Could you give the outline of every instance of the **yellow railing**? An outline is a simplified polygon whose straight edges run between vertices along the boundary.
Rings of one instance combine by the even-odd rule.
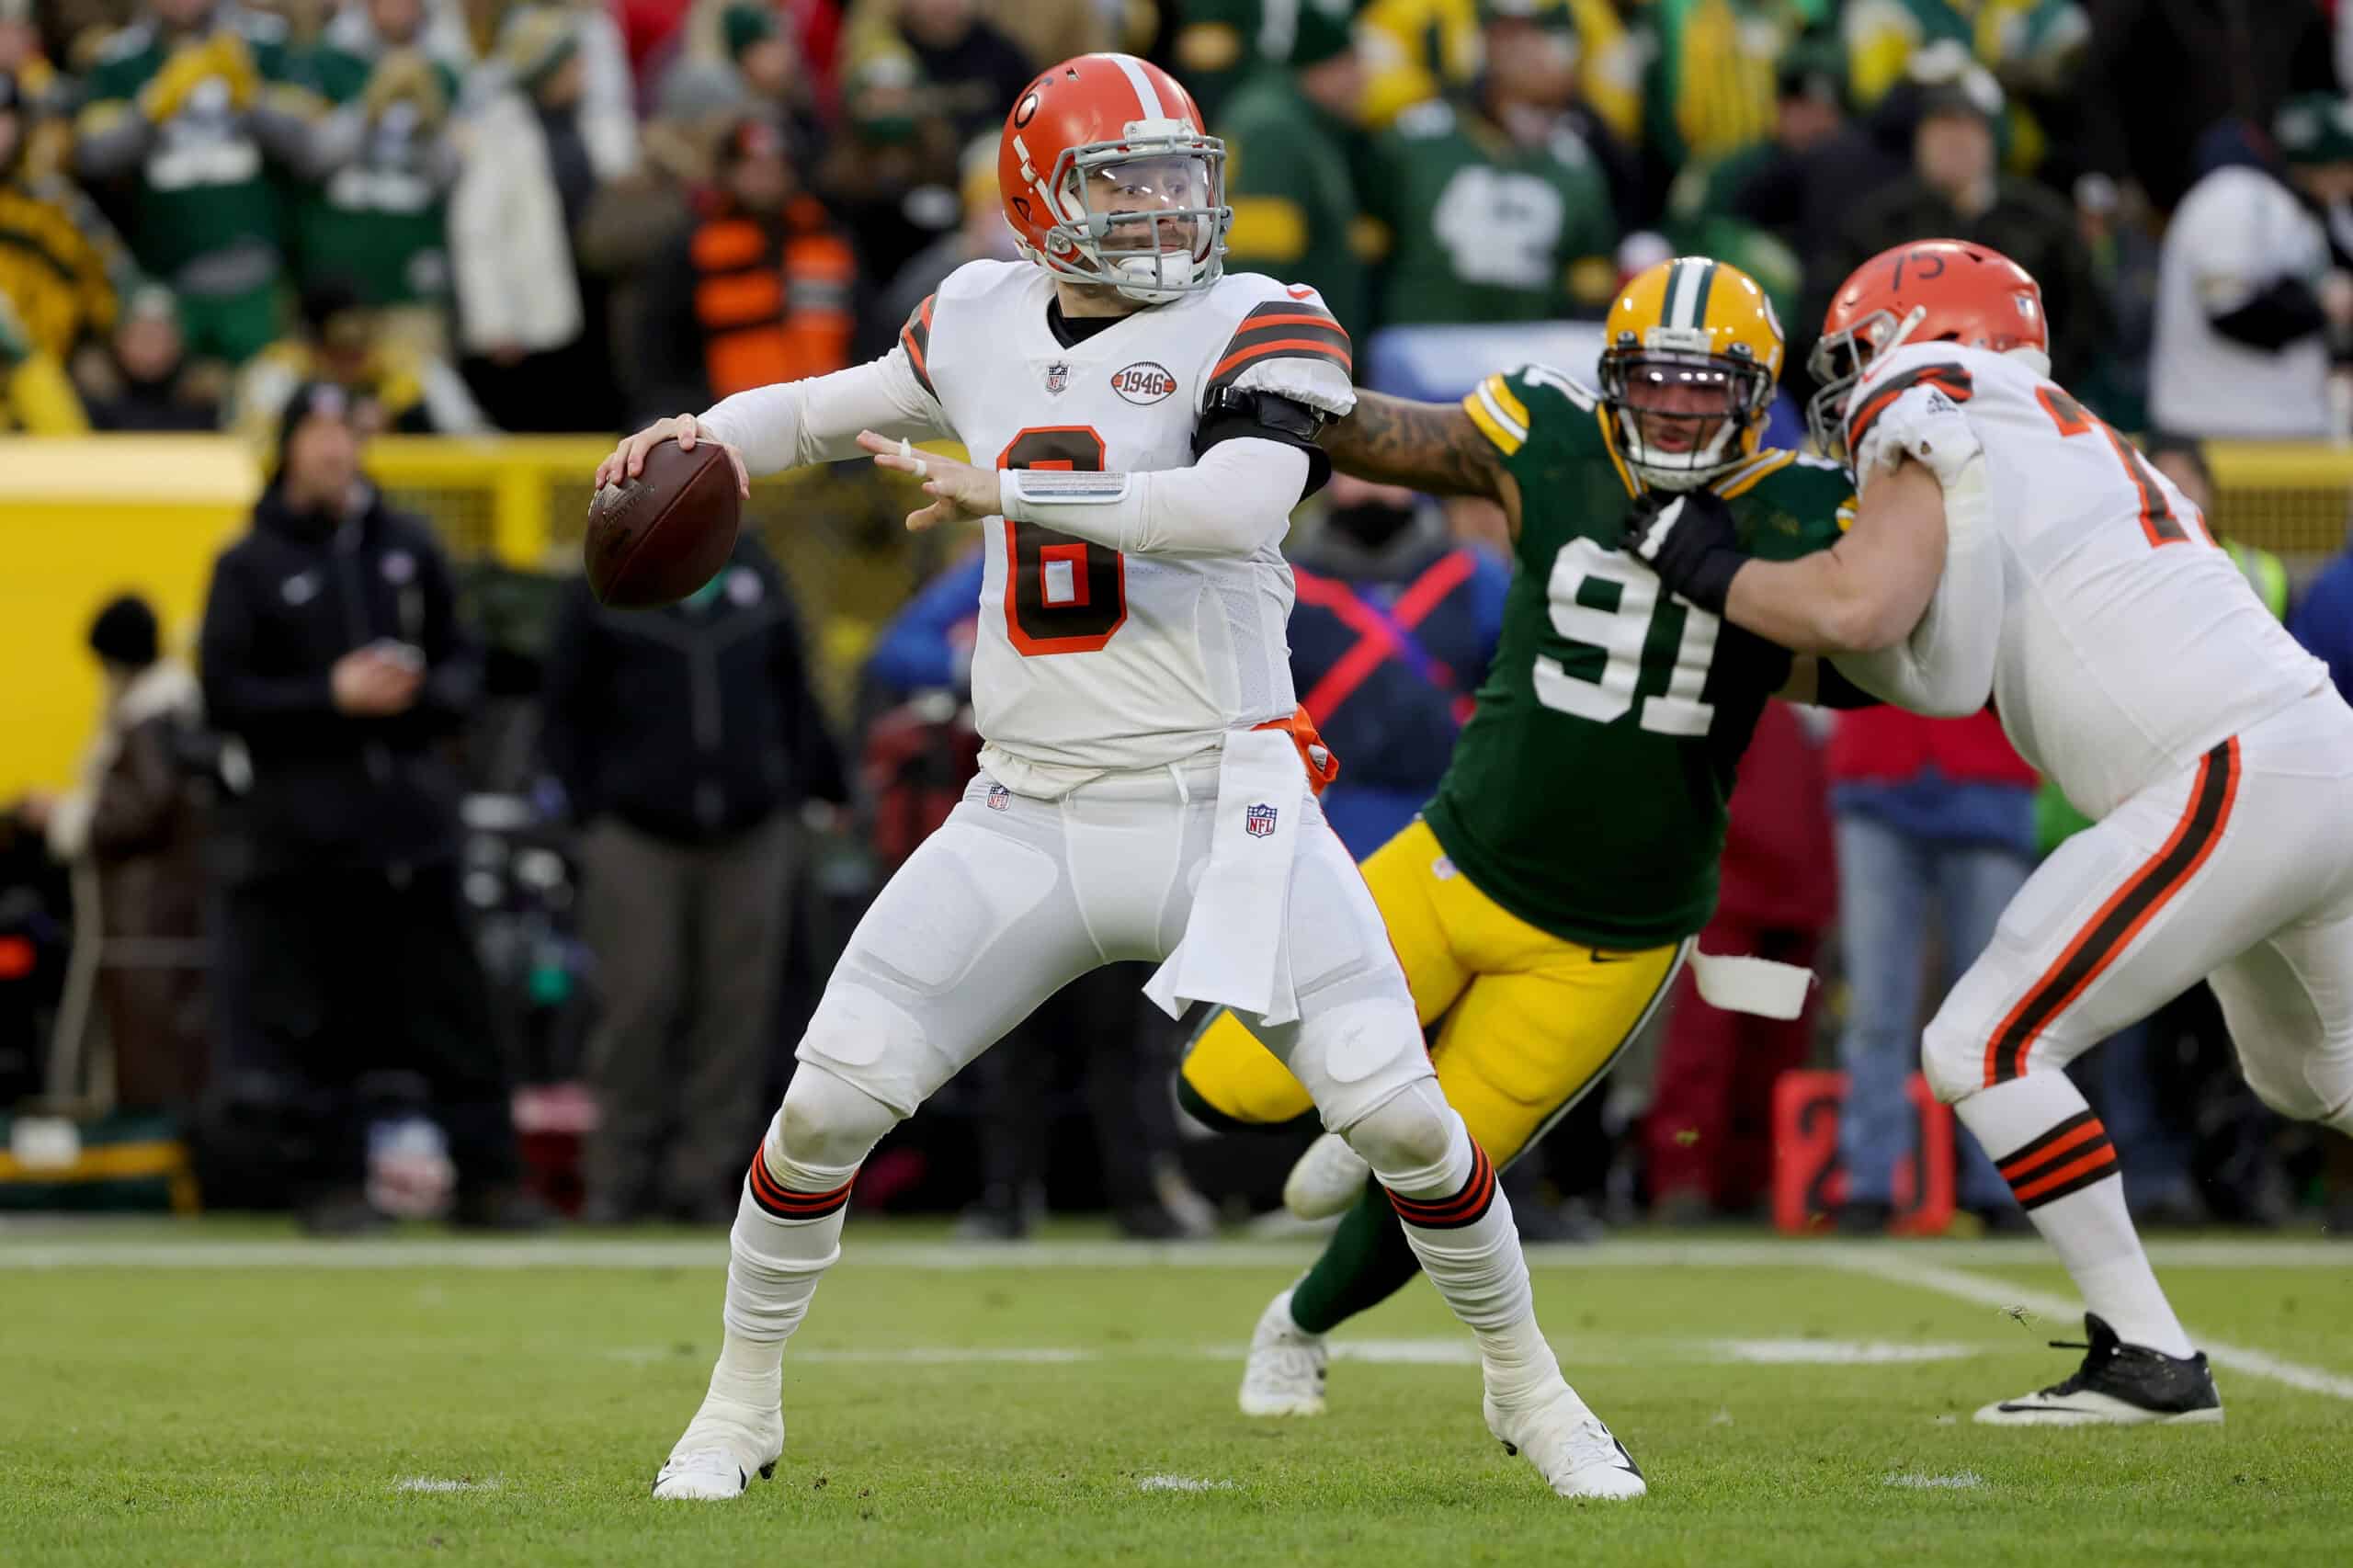
[[[191,643],[212,556],[240,528],[261,480],[248,450],[226,437],[124,437],[70,439],[0,438],[0,659],[19,674],[0,713],[0,803],[25,785],[65,783],[98,699],[95,668],[81,648],[89,616],[109,594],[136,587],[156,602],[174,642]],[[900,520],[920,499],[913,485],[858,463],[758,482],[745,517],[791,576],[828,698],[841,703],[874,631],[957,540],[906,535]],[[367,466],[397,504],[430,518],[458,559],[530,571],[567,571],[576,560],[594,466],[609,443],[595,437],[505,437],[479,440],[399,437],[373,443]],[[2222,495],[2213,522],[2225,535],[2285,554],[2300,574],[2345,547],[2353,482],[2353,448],[2245,443],[2209,449]]]
[[[2213,526],[2224,536],[2283,554],[2300,574],[2347,547],[2348,533],[2348,498],[2353,498],[2353,447],[2273,442],[2213,443],[2206,449],[2220,492]]]

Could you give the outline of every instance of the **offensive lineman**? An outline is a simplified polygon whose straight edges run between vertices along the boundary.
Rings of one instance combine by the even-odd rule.
[[[1646,1488],[1627,1451],[1566,1384],[1534,1318],[1527,1269],[1493,1165],[1438,1091],[1404,980],[1355,868],[1321,822],[1309,783],[1331,763],[1296,712],[1284,647],[1292,578],[1277,548],[1292,506],[1325,476],[1315,431],[1352,405],[1347,338],[1310,290],[1222,275],[1222,153],[1184,88],[1156,66],[1120,54],[1066,61],[1038,77],[1009,111],[999,154],[1006,210],[1028,259],[967,264],[915,311],[890,355],[857,369],[753,391],[632,436],[598,468],[599,483],[634,473],[658,440],[724,442],[743,476],[868,452],[922,479],[934,500],[909,525],[982,524],[987,551],[972,680],[983,767],[950,818],[894,876],[854,933],[797,1051],[800,1068],[751,1166],[733,1232],[722,1348],[704,1402],[655,1479],[656,1498],[731,1499],[780,1457],[780,1357],[837,1244],[857,1166],[885,1132],[1062,984],[1108,961],[1165,960],[1146,993],[1173,1014],[1196,998],[1238,1007],[1312,1091],[1324,1118],[1379,1173],[1425,1268],[1480,1343],[1488,1427],[1564,1496],[1632,1498]],[[908,440],[950,436],[997,464],[984,469],[910,451]]]
[[[1813,701],[1818,671],[1667,595],[1617,546],[1630,496],[1704,489],[1728,505],[1751,549],[1775,559],[1831,547],[1853,492],[1839,466],[1761,446],[1762,426],[1779,374],[1784,339],[1763,290],[1736,267],[1689,256],[1657,264],[1631,281],[1605,317],[1599,396],[1556,371],[1531,366],[1488,378],[1456,407],[1424,404],[1367,392],[1322,437],[1336,467],[1362,477],[1437,493],[1487,494],[1505,506],[1518,557],[1501,643],[1445,778],[1426,811],[1361,867],[1404,966],[1446,1096],[1495,1162],[1508,1165],[1597,1084],[1652,1014],[1688,960],[1716,1004],[1773,1009],[1740,989],[1759,969],[1690,952],[1713,907],[1733,772],[1765,702],[1778,691]],[[1268,1304],[1256,1327],[1239,1392],[1246,1415],[1314,1415],[1324,1412],[1329,1331],[1410,1282],[1417,1260],[1360,1157],[1327,1133],[1302,1156],[1286,1186],[1286,1204],[1302,1217],[1346,1216],[1310,1271]],[[1283,1126],[1310,1108],[1302,1085],[1230,1010],[1211,1018],[1183,1065],[1179,1096],[1195,1118],[1222,1129]],[[1787,1017],[1803,1002],[1802,971],[1771,976]]]
[[[2203,976],[2211,981],[2251,1088],[2279,1112],[2353,1131],[2353,711],[2256,597],[2191,503],[2120,437],[2049,380],[2040,288],[2014,262],[1972,243],[1926,240],[1874,256],[1843,284],[1828,313],[1815,369],[1824,387],[1810,412],[1818,439],[1849,454],[1862,493],[1857,526],[1835,551],[1790,564],[1747,559],[1720,510],[1692,496],[1631,522],[1629,542],[1675,590],[1786,646],[1814,651],[1912,647],[1929,620],[1960,630],[1910,672],[1949,703],[1976,707],[1992,695],[2011,741],[2095,823],[2044,862],[2006,909],[1990,948],[1961,979],[1927,1029],[1925,1075],[1985,1147],[2086,1299],[2085,1359],[2065,1381],[1978,1410],[1979,1422],[2021,1425],[2221,1421],[2219,1392],[2154,1278],[2126,1211],[2116,1152],[2063,1066]],[[1911,704],[1901,681],[1880,695]]]

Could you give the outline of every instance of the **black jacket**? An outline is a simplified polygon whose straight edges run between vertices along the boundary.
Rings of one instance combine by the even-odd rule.
[[[480,688],[480,660],[457,623],[449,566],[426,525],[390,509],[370,487],[341,525],[292,514],[275,484],[257,504],[251,529],[216,562],[201,631],[201,678],[209,723],[243,742],[252,761],[252,787],[229,812],[254,872],[437,862],[456,854],[460,781],[444,744],[463,721]],[[427,670],[415,704],[399,716],[360,719],[341,713],[334,704],[330,671],[342,655],[386,638],[422,649]]]
[[[1942,197],[1915,176],[1907,176],[1853,206],[1823,270],[1809,278],[1810,319],[1819,323],[1838,283],[1856,267],[1880,252],[1907,241],[1933,237],[1974,241],[1994,247],[2026,269],[2040,284],[2050,335],[2053,379],[2068,386],[2086,377],[2107,335],[2109,311],[2070,202],[2037,184],[2001,175],[1993,206],[1973,219],[1962,219]]]
[[[655,611],[612,611],[598,606],[583,580],[573,583],[559,612],[547,664],[542,744],[547,764],[582,820],[609,813],[649,835],[679,843],[710,843],[731,836],[807,798],[847,800],[840,759],[810,684],[790,590],[773,558],[748,534],[740,539],[732,562],[699,599]]]

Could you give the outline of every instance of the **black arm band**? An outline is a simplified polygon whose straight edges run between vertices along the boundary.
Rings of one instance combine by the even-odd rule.
[[[1301,499],[1316,494],[1327,482],[1332,469],[1328,456],[1315,442],[1327,417],[1319,411],[1293,399],[1261,391],[1242,391],[1228,387],[1212,391],[1198,422],[1193,446],[1196,460],[1222,441],[1244,437],[1268,440],[1300,449],[1308,456],[1310,470]]]
[[[2216,331],[2233,340],[2264,351],[2272,351],[2322,330],[2326,324],[2326,316],[2312,287],[2301,279],[2291,278],[2279,279],[2231,312],[2209,317]]]

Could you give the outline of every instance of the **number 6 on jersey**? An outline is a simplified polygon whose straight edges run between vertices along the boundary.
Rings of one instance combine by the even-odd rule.
[[[1107,645],[1127,619],[1124,557],[1118,551],[1074,538],[1037,524],[1004,519],[1007,560],[1005,609],[1008,638],[1017,653],[1029,657],[1098,651]],[[1089,426],[1029,427],[1017,433],[998,456],[997,468],[1105,472],[1106,449],[1102,437]]]

